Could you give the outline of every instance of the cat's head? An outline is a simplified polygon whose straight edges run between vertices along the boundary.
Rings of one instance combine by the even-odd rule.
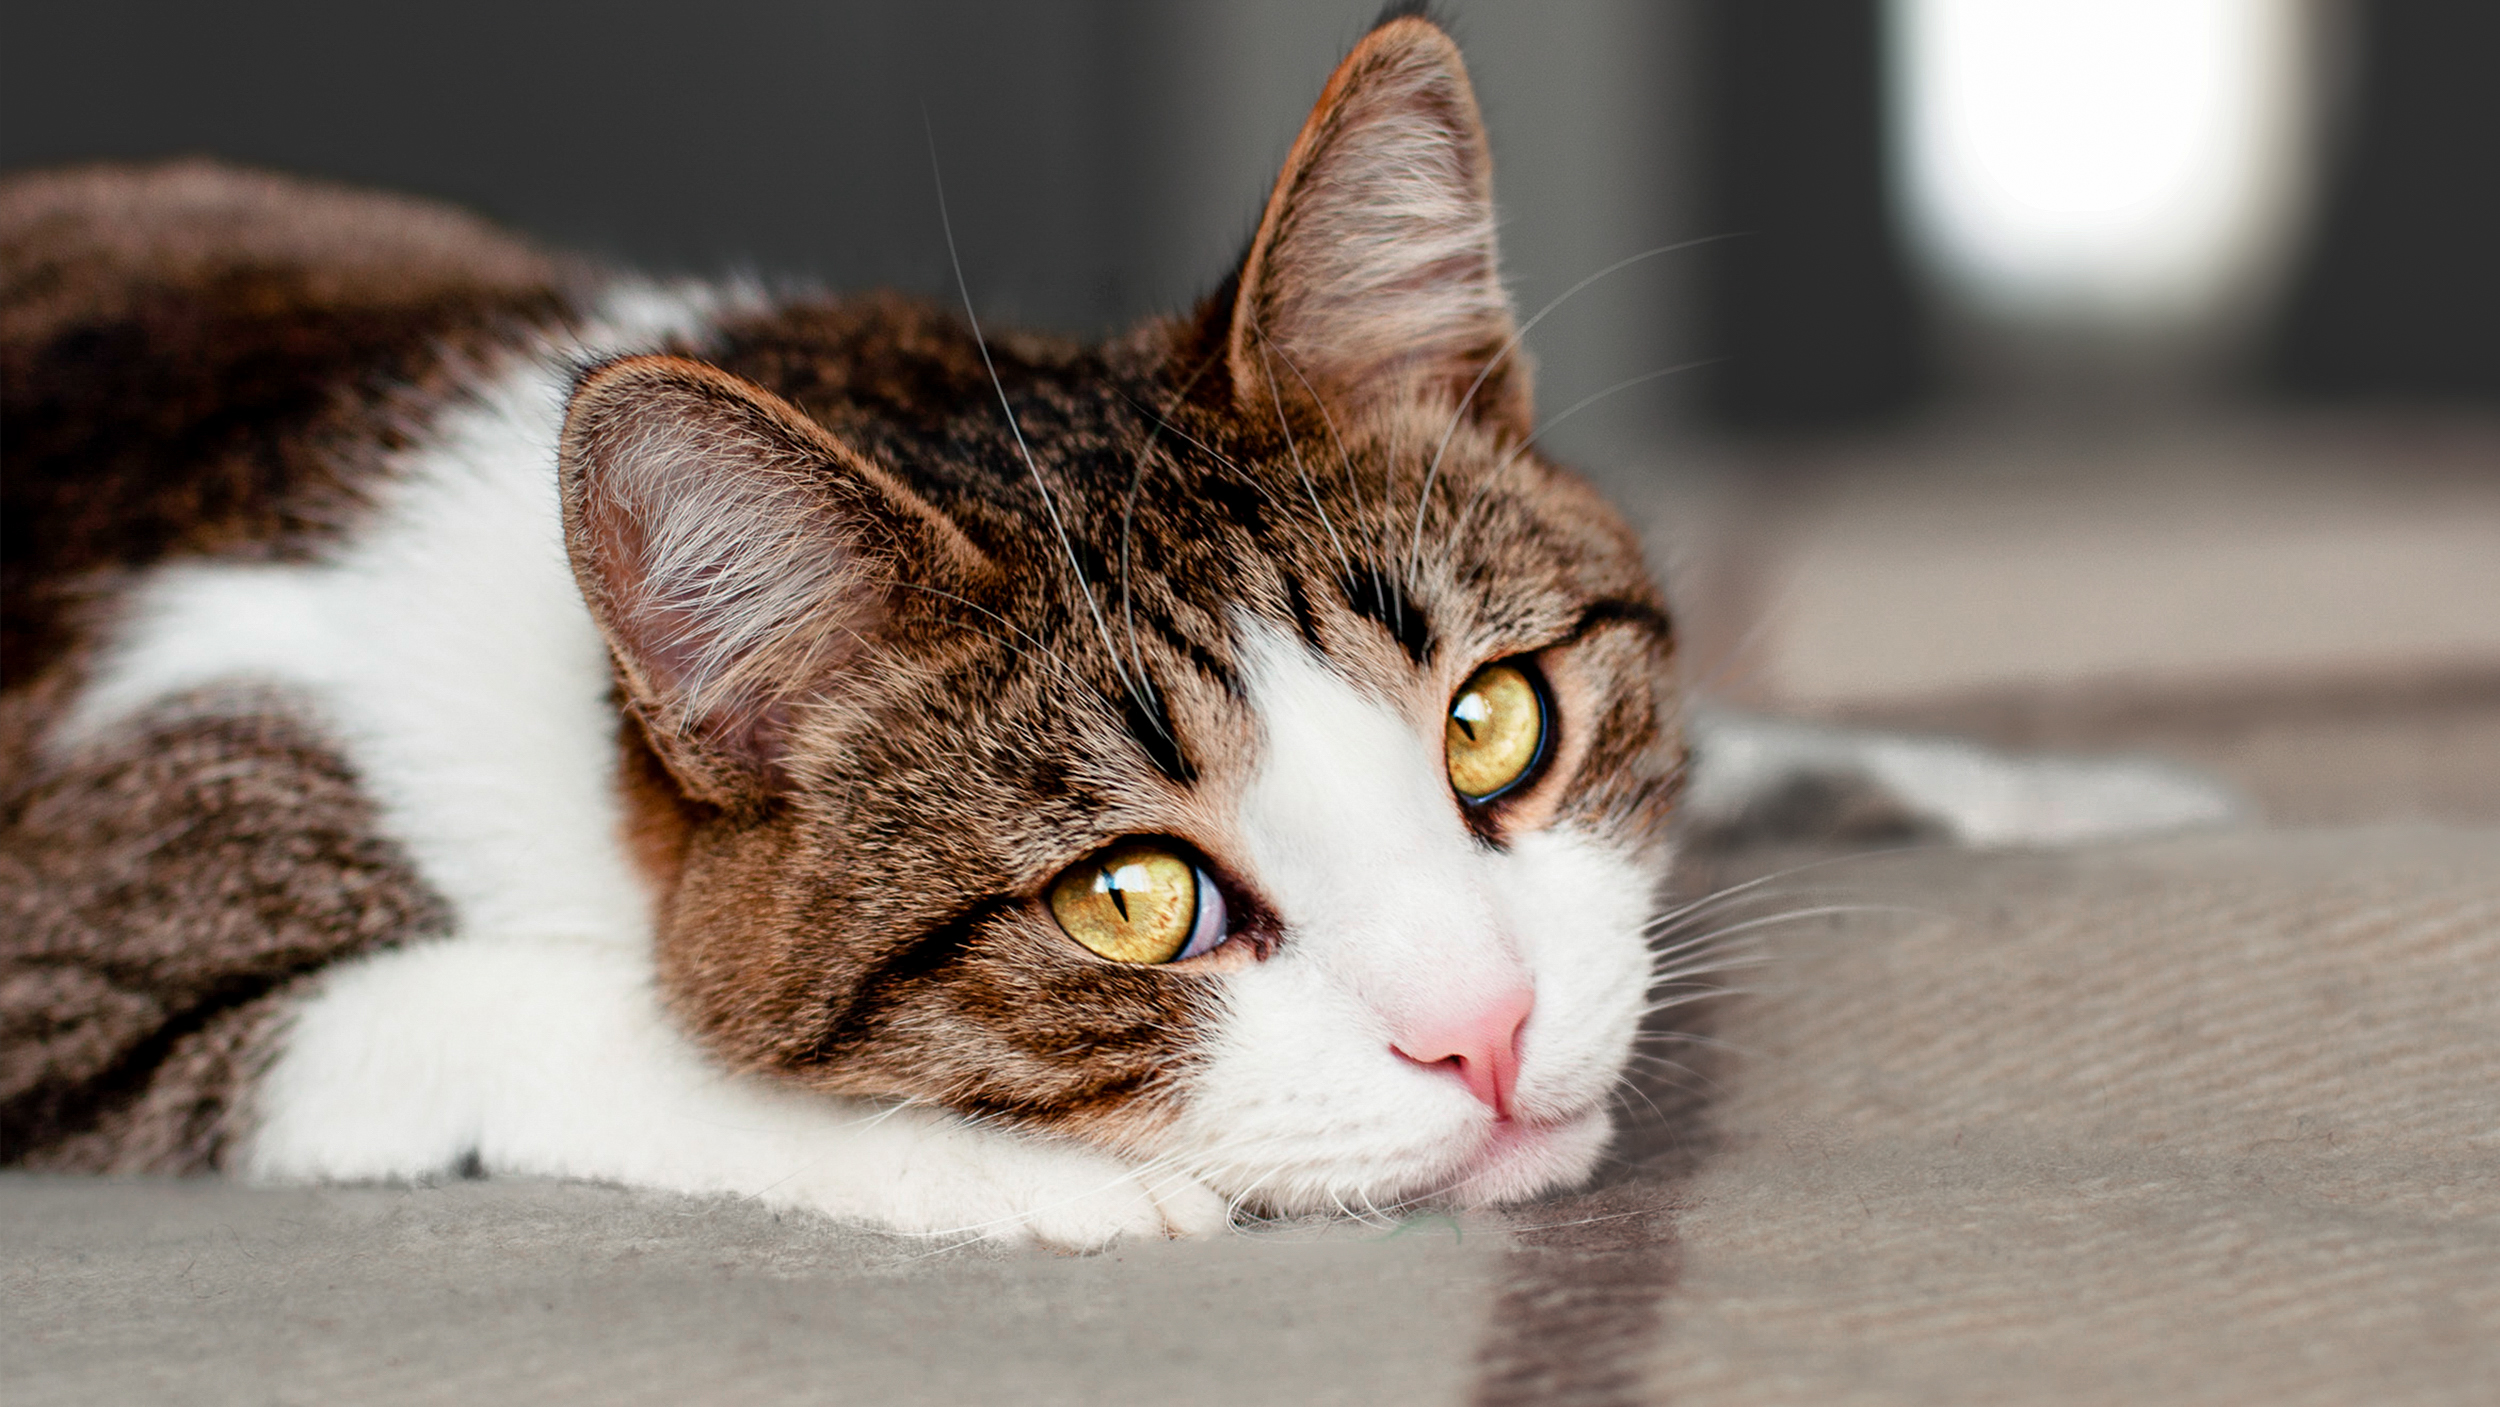
[[[1379,27],[1339,67],[1289,157],[1243,264],[1201,310],[1094,348],[972,332],[954,317],[894,299],[790,304],[731,326],[694,358],[636,357],[591,369],[577,383],[562,450],[567,532],[578,578],[614,651],[630,718],[634,827],[658,899],[662,979],[681,1018],[723,1059],[830,1091],[908,1097],[1157,1158],[1255,1206],[1284,1210],[1521,1196],[1584,1176],[1600,1153],[1645,996],[1650,917],[1681,765],[1668,621],[1631,531],[1593,491],[1533,449],[1530,384],[1497,268],[1488,148],[1456,48],[1422,19]]]

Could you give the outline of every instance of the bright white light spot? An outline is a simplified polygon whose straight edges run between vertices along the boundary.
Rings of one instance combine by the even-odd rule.
[[[2301,139],[2302,63],[2299,0],[1892,0],[1893,135],[1906,185],[1912,234],[1926,260],[1978,303],[2012,315],[2161,321],[2197,315],[2242,281],[2283,220]]]

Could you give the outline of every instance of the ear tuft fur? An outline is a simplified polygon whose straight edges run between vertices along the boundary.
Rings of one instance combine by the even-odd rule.
[[[1236,399],[1245,406],[1265,403],[1273,380],[1289,388],[1306,382],[1323,398],[1359,404],[1397,397],[1466,398],[1475,418],[1527,430],[1532,418],[1526,369],[1509,345],[1516,323],[1499,277],[1489,147],[1464,65],[1450,38],[1428,19],[1399,12],[1365,37],[1339,66],[1294,145],[1237,281],[1225,347]]]
[[[1375,18],[1372,27],[1377,29],[1399,19],[1418,19],[1447,30],[1433,13],[1431,0],[1387,0]]]

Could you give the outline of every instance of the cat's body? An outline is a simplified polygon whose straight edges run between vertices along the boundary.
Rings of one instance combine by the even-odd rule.
[[[1494,267],[1488,161],[1456,53],[1429,23],[1402,18],[1377,29],[1342,67],[1289,161],[1244,268],[1201,310],[1096,348],[993,335],[919,304],[639,283],[560,263],[435,208],[198,166],[27,179],[0,197],[0,327],[9,431],[0,1158],[42,1166],[357,1178],[509,1171],[748,1195],[904,1227],[1090,1244],[1123,1232],[1214,1228],[1234,1205],[1289,1211],[1527,1195],[1588,1173],[1647,997],[1649,921],[1685,767],[1668,620],[1629,530],[1592,492],[1529,448],[1528,390]],[[1083,905],[1162,873],[1193,896],[1191,945],[1138,960]],[[1533,715],[1533,742],[1482,785],[1453,704],[1492,699]]]

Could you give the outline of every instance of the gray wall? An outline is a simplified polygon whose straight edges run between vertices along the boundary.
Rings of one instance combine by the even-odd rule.
[[[87,0],[11,10],[0,38],[0,166],[195,152],[446,197],[563,244],[662,269],[758,271],[953,296],[931,179],[927,136],[935,135],[965,271],[985,317],[1089,332],[1192,300],[1220,277],[1252,228],[1267,183],[1331,66],[1372,19],[1378,0],[1052,0],[859,3],[789,0],[539,5],[442,0],[428,6]],[[1527,310],[1624,254],[1701,232],[1678,179],[1687,162],[1678,30],[1690,5],[1633,0],[1459,1],[1439,7],[1467,50],[1495,136],[1509,276]],[[1547,408],[1692,354],[1683,314],[1694,259],[1669,256],[1613,278],[1556,313],[1533,338]],[[1611,398],[1556,433],[1566,451],[1614,455],[1657,432],[1681,387],[1667,381]]]

